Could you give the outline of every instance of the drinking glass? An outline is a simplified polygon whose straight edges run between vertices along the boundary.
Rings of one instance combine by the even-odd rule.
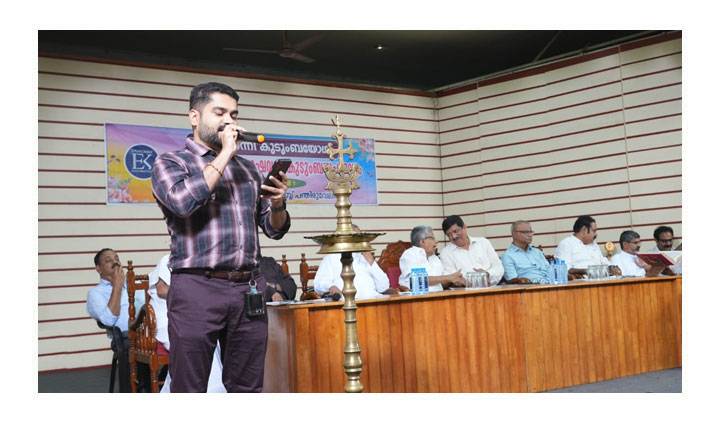
[[[600,266],[600,273],[599,278],[601,279],[605,279],[609,278],[609,271],[608,266],[604,265]]]
[[[478,288],[485,288],[490,287],[489,274],[485,271],[481,271],[483,272],[477,272],[478,286]]]
[[[599,270],[597,265],[592,265],[588,266],[588,279],[591,280],[597,280],[599,276]]]

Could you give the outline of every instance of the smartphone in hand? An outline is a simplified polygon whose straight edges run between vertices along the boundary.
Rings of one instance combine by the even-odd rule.
[[[265,178],[263,184],[271,187],[275,187],[275,184],[270,180],[270,176],[280,180],[279,173],[281,171],[286,174],[288,169],[292,163],[290,159],[279,159],[274,162],[271,170]],[[260,188],[259,195],[266,196],[270,194],[269,192]]]

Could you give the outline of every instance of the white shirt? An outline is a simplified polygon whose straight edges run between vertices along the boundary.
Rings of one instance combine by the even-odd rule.
[[[168,331],[167,307],[166,300],[158,296],[156,285],[160,279],[170,287],[170,271],[168,267],[169,254],[162,257],[153,271],[149,275],[149,288],[148,292],[150,297],[150,304],[155,312],[156,324],[156,339],[169,351],[170,345]]]
[[[443,276],[443,265],[439,258],[434,253],[428,257],[426,251],[422,248],[413,245],[412,247],[404,251],[399,260],[399,264],[401,272],[399,280],[399,284],[406,287],[410,287],[409,282],[409,275],[412,269],[417,268],[425,268],[429,277],[439,276]],[[443,291],[442,284],[436,284],[429,287],[430,292]]]
[[[560,241],[555,251],[554,258],[564,260],[568,269],[574,268],[577,269],[586,269],[591,265],[611,265],[608,260],[602,253],[599,247],[595,241],[590,244],[586,245],[579,239],[576,236],[572,235]]]
[[[455,273],[458,269],[462,271],[463,275],[469,272],[473,272],[475,268],[481,268],[488,272],[490,276],[490,280],[493,285],[497,284],[502,278],[504,274],[504,268],[501,261],[490,242],[486,238],[480,237],[469,237],[470,244],[469,251],[459,247],[452,243],[447,244],[440,253],[440,259],[443,265],[444,274],[450,274]]]
[[[389,287],[389,280],[387,276],[374,260],[371,266],[362,254],[357,252],[352,254],[353,258],[352,264],[355,275],[353,282],[357,292],[355,296],[356,300],[370,299],[383,297],[382,292],[386,291]],[[329,291],[331,286],[335,286],[342,291],[344,282],[341,277],[342,268],[341,257],[341,253],[333,253],[325,256],[319,265],[314,282],[314,288],[317,293],[321,295]]]
[[[636,261],[638,260],[637,256],[621,250],[610,258],[610,263],[619,267],[623,276],[630,276],[645,277],[645,269],[639,266]]]
[[[679,261],[675,264],[669,267],[677,275],[681,275],[682,273],[682,256]],[[647,252],[661,252],[657,246],[658,245],[656,245]]]
[[[162,257],[153,271],[148,275],[149,279],[149,287],[148,292],[151,298],[150,303],[154,310],[156,322],[156,339],[163,344],[166,350],[170,351],[170,344],[168,332],[168,320],[166,300],[159,297],[157,293],[157,284],[160,279],[170,287],[171,274],[168,266],[169,254]],[[219,341],[215,348],[207,390],[208,393],[227,393],[222,380],[222,365]],[[160,393],[170,393],[171,376],[168,370],[165,382]]]

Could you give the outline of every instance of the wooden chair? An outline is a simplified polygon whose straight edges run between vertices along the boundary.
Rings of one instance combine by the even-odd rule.
[[[138,362],[147,364],[149,368],[151,392],[155,393],[159,392],[160,386],[165,381],[159,382],[159,372],[161,365],[169,365],[169,355],[162,344],[157,342],[155,337],[157,325],[154,309],[150,304],[149,287],[149,280],[148,275],[136,275],[131,260],[128,260],[127,287],[129,303],[129,324],[128,328],[129,346],[130,383],[133,394],[137,392],[138,379],[137,366]],[[137,291],[144,291],[145,299],[145,305],[143,305],[136,318],[134,300]]]
[[[281,265],[282,270],[284,271],[286,275],[290,275],[289,267],[287,262],[286,255],[287,254],[282,254],[282,258]]]
[[[314,289],[309,289],[308,286],[309,281],[314,279],[318,270],[319,266],[315,265],[309,266],[305,257],[305,253],[301,253],[300,272],[301,283],[302,293],[300,300],[309,300],[321,298],[315,293]]]
[[[409,288],[404,286],[399,285],[399,278],[401,275],[399,264],[399,259],[404,252],[412,246],[411,242],[398,241],[397,242],[389,244],[382,252],[378,261],[378,266],[385,272],[389,279],[390,283],[390,288],[398,289],[400,291],[409,291]]]

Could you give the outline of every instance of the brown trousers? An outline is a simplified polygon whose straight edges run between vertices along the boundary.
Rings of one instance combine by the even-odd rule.
[[[213,354],[219,339],[223,366],[223,383],[228,392],[261,392],[263,384],[264,364],[267,344],[268,326],[267,314],[257,317],[248,317],[245,312],[245,293],[250,291],[249,282],[238,283],[221,279],[183,273],[171,275],[171,282],[167,300],[170,355],[171,392],[206,392]],[[260,276],[256,279],[258,292],[264,293],[267,288],[264,278]]]

